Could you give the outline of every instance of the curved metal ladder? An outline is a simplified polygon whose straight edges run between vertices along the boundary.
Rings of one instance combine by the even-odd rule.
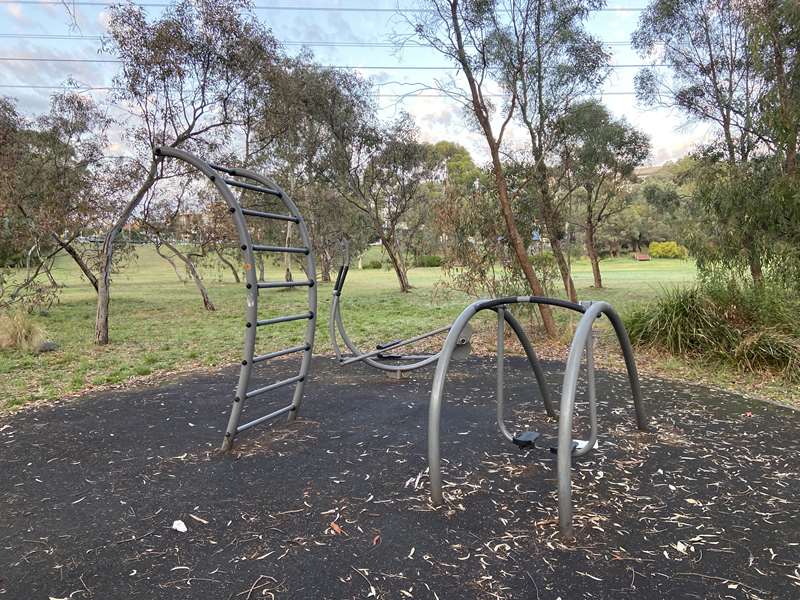
[[[316,266],[308,230],[301,214],[291,198],[273,181],[257,173],[241,168],[227,168],[211,164],[186,151],[168,147],[157,147],[155,155],[176,158],[191,165],[208,177],[225,200],[236,228],[244,261],[247,296],[243,358],[236,392],[222,445],[223,452],[230,450],[237,435],[243,431],[286,414],[290,420],[295,419],[302,402],[304,386],[310,370],[314,339],[317,307]],[[256,252],[301,254],[305,256],[307,281],[258,281],[255,257]],[[308,312],[259,320],[259,292],[263,290],[296,287],[308,287]],[[255,354],[256,333],[259,327],[300,320],[307,320],[303,344],[259,355]],[[273,246],[253,243],[246,217],[296,223],[304,247]],[[275,358],[302,352],[303,356],[298,375],[253,390],[249,389],[253,365]],[[240,420],[244,402],[262,394],[290,385],[295,386],[292,402],[287,406],[243,424]],[[279,198],[290,214],[273,213],[242,207],[230,187],[238,188]]]
[[[538,432],[527,432],[514,437],[504,424],[504,375],[503,368],[505,315],[509,304],[526,303],[556,306],[583,313],[572,341],[564,373],[559,414],[557,443],[548,447],[557,453],[559,527],[562,537],[573,536],[572,518],[571,475],[572,456],[582,456],[594,448],[597,437],[597,423],[592,336],[594,322],[603,314],[609,318],[617,336],[624,358],[632,394],[637,426],[641,431],[649,431],[633,351],[622,320],[607,302],[594,302],[579,304],[551,298],[531,296],[478,300],[468,306],[454,322],[443,347],[434,377],[429,408],[428,435],[428,457],[432,504],[439,505],[443,503],[440,436],[441,412],[446,377],[459,331],[481,310],[495,310],[498,315],[497,342],[497,421],[499,430],[505,438],[521,447],[534,447],[539,436]],[[586,357],[590,419],[590,436],[584,444],[578,444],[573,440],[572,429],[577,382],[584,353]]]

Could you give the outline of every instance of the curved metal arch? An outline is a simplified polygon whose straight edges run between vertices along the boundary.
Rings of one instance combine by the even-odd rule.
[[[601,301],[592,303],[581,319],[574,335],[567,360],[562,388],[559,416],[557,461],[559,516],[559,528],[562,535],[568,537],[573,536],[572,517],[572,502],[571,497],[572,431],[575,397],[580,369],[581,355],[584,347],[588,347],[596,319],[605,314],[612,324],[623,353],[634,403],[637,426],[641,431],[649,431],[648,421],[642,400],[638,374],[630,341],[621,319],[610,304]],[[592,372],[590,378],[590,395],[594,394],[594,381]]]
[[[572,536],[571,476],[570,472],[572,451],[572,420],[582,353],[586,351],[589,373],[590,409],[594,411],[594,393],[593,360],[590,345],[590,338],[595,319],[603,314],[607,315],[614,328],[624,356],[634,402],[637,424],[640,430],[648,431],[647,416],[644,409],[632,347],[620,318],[609,304],[604,302],[591,303],[588,307],[563,300],[532,296],[480,300],[468,306],[455,321],[443,347],[434,377],[429,408],[428,435],[428,457],[432,504],[439,505],[443,503],[441,468],[440,438],[441,414],[445,381],[455,343],[453,332],[462,328],[480,311],[517,303],[543,304],[561,307],[583,313],[571,345],[564,377],[559,415],[558,469],[559,479],[559,523],[562,536]],[[589,444],[575,455],[585,454],[593,445]],[[502,417],[500,406],[498,406],[498,418]],[[593,426],[593,438],[597,434]],[[498,377],[498,392],[501,389]]]
[[[305,222],[298,208],[285,191],[272,180],[255,172],[241,168],[226,168],[211,164],[186,151],[162,145],[153,151],[158,156],[177,158],[193,166],[210,180],[225,201],[234,222],[244,260],[246,288],[246,318],[243,347],[243,357],[236,392],[221,449],[226,451],[231,449],[236,435],[246,429],[286,414],[289,420],[295,419],[302,403],[304,386],[310,370],[315,332],[317,305],[316,266],[310,238]],[[302,284],[308,287],[309,313],[263,320],[258,319],[259,288],[284,287],[288,286],[258,281],[255,265],[255,250],[268,248],[254,245],[242,207],[230,189],[229,184],[248,189],[269,193],[282,201],[290,216],[248,211],[249,215],[286,220],[297,225],[305,249],[307,281]],[[262,325],[302,319],[307,320],[303,346],[255,357],[256,330]],[[298,375],[257,390],[248,391],[254,362],[300,351],[304,352]],[[242,425],[240,420],[244,402],[247,398],[291,384],[296,386],[290,405]],[[258,186],[226,179],[220,173],[254,181]],[[280,247],[274,247],[274,251],[281,251]],[[294,252],[301,249],[290,249]]]

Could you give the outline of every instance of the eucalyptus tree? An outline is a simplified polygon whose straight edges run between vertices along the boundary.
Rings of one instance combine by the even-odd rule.
[[[37,277],[43,273],[56,285],[48,266],[59,252],[65,252],[76,264],[85,278],[97,290],[98,257],[95,246],[81,242],[103,227],[106,219],[117,207],[118,195],[115,187],[124,184],[126,171],[104,154],[108,142],[107,131],[112,123],[103,110],[87,97],[71,92],[53,94],[49,111],[30,120],[17,116],[14,131],[9,130],[2,136],[6,139],[2,146],[2,175],[0,179],[0,206],[6,226],[5,234],[13,234],[8,244],[27,255],[26,263],[29,268],[33,257],[37,265],[10,296],[19,295],[25,287],[35,286]],[[9,118],[16,112],[12,104],[5,102],[4,130],[13,122]]]
[[[798,173],[798,146],[800,142],[800,4],[795,0],[751,0],[744,3],[751,51],[755,70],[765,83],[761,101],[762,120],[783,163],[784,170],[790,177]]]
[[[431,9],[418,14],[418,20],[412,23],[416,35],[438,52],[458,66],[466,81],[466,91],[455,80],[438,82],[437,87],[462,107],[481,132],[489,150],[499,206],[509,242],[517,262],[534,294],[544,295],[544,289],[527,253],[527,245],[520,234],[512,207],[516,194],[521,193],[523,186],[514,192],[509,190],[503,158],[507,145],[508,127],[518,115],[518,85],[521,75],[518,69],[505,68],[519,49],[509,42],[510,35],[500,35],[501,31],[514,27],[522,20],[522,28],[528,29],[524,22],[530,15],[513,2],[460,0],[428,0],[425,4]],[[555,336],[557,331],[551,310],[545,306],[538,306],[547,335]],[[499,84],[503,92],[498,102],[494,97]]]
[[[646,105],[673,107],[683,111],[690,120],[715,123],[722,134],[725,158],[731,165],[748,160],[764,133],[759,130],[759,102],[763,92],[763,83],[756,74],[751,53],[748,46],[749,26],[741,9],[742,3],[735,0],[652,0],[640,17],[638,27],[632,37],[632,44],[642,57],[660,66],[645,67],[636,75],[636,90],[639,100]]]
[[[603,104],[593,99],[576,104],[562,119],[559,126],[563,140],[561,161],[563,169],[572,185],[578,186],[583,193],[576,194],[579,216],[576,224],[583,230],[586,250],[592,266],[594,287],[603,288],[597,246],[597,237],[600,229],[610,218],[624,210],[631,194],[624,188],[636,179],[634,170],[644,162],[650,153],[650,143],[646,134],[628,124],[624,119],[614,119]]]
[[[498,59],[506,76],[502,84],[516,95],[519,105],[518,120],[527,132],[533,161],[530,177],[536,189],[539,208],[567,294],[574,302],[578,299],[562,243],[567,234],[565,227],[567,221],[566,204],[572,192],[568,170],[559,158],[565,143],[559,124],[574,104],[594,94],[609,74],[609,54],[600,42],[586,31],[584,24],[591,10],[605,6],[604,0],[568,0],[560,3],[547,0],[512,1],[508,7],[509,22],[497,30],[507,51],[498,53]]]
[[[356,227],[367,222],[372,239],[380,242],[395,272],[401,292],[409,292],[407,254],[428,213],[422,209],[429,196],[425,185],[435,176],[436,164],[430,148],[418,140],[418,131],[408,114],[392,122],[382,122],[378,117],[370,83],[355,73],[308,64],[294,71],[298,87],[294,100],[302,106],[302,114],[292,132],[282,137],[277,152],[287,164],[302,165],[303,178],[312,183],[328,185],[337,192],[338,203],[346,203],[360,213],[364,219],[346,219],[340,224]],[[331,211],[340,209],[333,203]]]
[[[176,162],[164,163],[161,157],[153,155],[154,147],[163,145],[210,154],[222,146],[224,133],[233,126],[238,98],[244,93],[260,63],[275,63],[279,53],[277,41],[250,11],[248,3],[238,0],[178,0],[153,20],[142,7],[134,4],[115,5],[109,9],[108,34],[102,50],[120,60],[120,67],[113,80],[112,102],[125,107],[130,116],[125,125],[125,138],[136,183],[129,188],[127,199],[109,219],[110,224],[103,238],[99,270],[95,341],[102,345],[109,342],[108,322],[110,298],[111,268],[116,241],[124,226],[159,180],[176,174]]]
[[[632,41],[641,54],[668,66],[668,70],[644,69],[637,77],[637,93],[644,102],[679,107],[690,119],[715,124],[723,143],[699,148],[696,158],[694,201],[701,219],[711,224],[690,246],[702,256],[701,265],[720,265],[734,272],[745,263],[755,284],[765,280],[764,267],[782,262],[787,241],[791,247],[796,227],[789,224],[797,213],[797,185],[790,174],[796,171],[800,90],[800,65],[796,56],[800,32],[800,12],[796,3],[776,0],[653,0],[643,13]],[[789,247],[789,255],[799,254]]]

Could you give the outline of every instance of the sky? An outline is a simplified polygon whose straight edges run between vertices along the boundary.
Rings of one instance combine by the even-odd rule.
[[[467,126],[460,107],[445,97],[402,97],[410,91],[456,73],[436,51],[426,47],[406,47],[399,52],[391,41],[409,33],[407,23],[395,10],[419,6],[415,0],[255,0],[256,14],[285,46],[287,53],[294,54],[307,47],[321,64],[354,67],[375,83],[381,114],[388,119],[405,110],[415,118],[424,141],[450,140],[465,145],[479,163],[487,159],[486,144],[480,134]],[[31,115],[46,111],[50,94],[68,78],[90,88],[109,86],[116,65],[97,61],[112,58],[98,53],[101,37],[105,32],[107,3],[103,0],[66,0],[66,7],[57,0],[0,0],[0,95],[16,98],[21,111]],[[706,127],[686,124],[685,117],[673,110],[639,106],[633,93],[636,67],[616,66],[598,94],[616,117],[622,117],[651,136],[652,152],[647,164],[656,165],[681,157],[708,134]],[[609,0],[607,11],[592,13],[587,23],[588,30],[607,45],[613,65],[639,65],[644,61],[628,44],[646,0]],[[146,10],[155,17],[165,0],[135,0],[150,5]],[[105,90],[88,91],[101,101]],[[85,62],[67,62],[71,58]]]

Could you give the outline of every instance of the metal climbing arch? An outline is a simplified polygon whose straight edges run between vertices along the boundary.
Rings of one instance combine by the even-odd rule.
[[[592,344],[592,330],[596,320],[604,315],[609,319],[617,337],[624,359],[632,394],[637,427],[643,431],[649,431],[633,351],[622,320],[607,302],[574,303],[552,298],[532,296],[520,296],[476,301],[465,309],[453,323],[448,336],[442,348],[434,377],[429,408],[428,433],[428,460],[432,503],[440,506],[443,502],[441,462],[440,425],[445,382],[451,358],[457,344],[459,333],[479,311],[492,310],[498,314],[497,341],[497,421],[500,432],[508,440],[521,447],[548,449],[557,453],[559,524],[561,534],[566,537],[573,536],[572,519],[571,471],[572,458],[584,455],[594,448],[597,438],[597,417]],[[513,435],[504,424],[504,328],[508,316],[507,305],[525,303],[555,306],[583,313],[574,335],[564,372],[558,421],[558,440],[542,442],[545,438],[538,432],[529,432]],[[573,418],[578,378],[581,368],[581,359],[585,354],[589,405],[590,431],[588,440],[580,443],[573,439]]]
[[[243,168],[227,168],[208,163],[188,152],[170,147],[159,147],[154,150],[157,156],[176,158],[190,164],[206,176],[214,185],[225,201],[236,228],[244,261],[247,301],[245,318],[244,347],[239,379],[222,445],[223,452],[230,449],[236,436],[245,430],[287,414],[290,420],[295,419],[302,402],[304,386],[309,374],[314,340],[317,307],[316,266],[307,227],[297,207],[287,194],[274,182],[263,176]],[[255,253],[291,253],[305,256],[307,280],[299,281],[259,281],[256,266]],[[308,310],[300,313],[259,320],[259,295],[268,289],[307,287]],[[256,355],[256,333],[259,328],[287,322],[307,320],[303,342],[297,346]],[[247,218],[295,223],[302,239],[303,247],[294,247],[253,244]],[[297,353],[303,353],[298,375],[255,389],[249,389],[253,366],[271,359]],[[240,425],[244,402],[261,395],[291,385],[295,386],[292,401],[289,405]],[[237,188],[279,199],[290,214],[275,213],[243,207],[231,188]]]

